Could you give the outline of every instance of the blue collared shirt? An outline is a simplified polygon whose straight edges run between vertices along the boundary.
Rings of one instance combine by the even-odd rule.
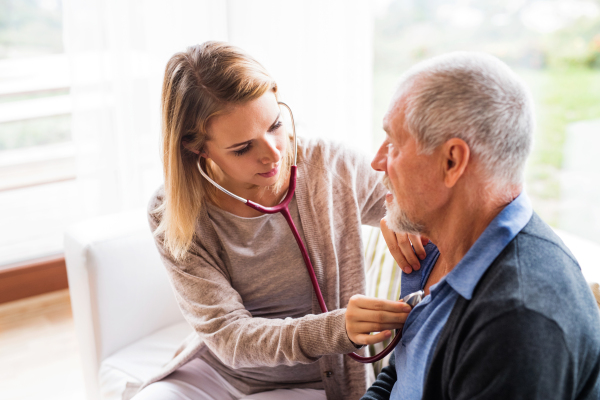
[[[403,336],[395,351],[397,379],[390,396],[391,400],[422,399],[425,377],[442,330],[459,296],[470,300],[479,281],[496,258],[524,227],[532,217],[532,207],[527,195],[523,192],[496,216],[453,270],[436,284],[430,287],[430,293],[411,311],[403,328]],[[424,288],[428,277],[439,256],[439,252],[434,244],[428,244],[426,248],[427,256],[421,263],[420,271],[414,271],[410,274],[402,274],[401,285],[401,297]]]

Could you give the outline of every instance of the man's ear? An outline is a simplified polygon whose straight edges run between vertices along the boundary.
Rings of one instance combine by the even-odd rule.
[[[470,149],[467,143],[461,139],[457,138],[453,138],[444,143],[442,150],[442,155],[444,159],[444,164],[443,168],[445,185],[449,188],[453,187],[463,175],[470,160]]]
[[[185,141],[182,141],[182,145],[188,150],[198,155],[200,155],[200,151],[192,147],[189,142]],[[203,154],[205,154],[204,152]]]

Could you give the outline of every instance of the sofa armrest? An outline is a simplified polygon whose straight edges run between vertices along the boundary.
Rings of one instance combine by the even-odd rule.
[[[88,398],[96,398],[98,391],[98,369],[103,360],[120,349],[158,330],[183,320],[147,223],[145,209],[101,217],[79,223],[70,227],[65,234],[65,254],[74,320],[82,358]]]

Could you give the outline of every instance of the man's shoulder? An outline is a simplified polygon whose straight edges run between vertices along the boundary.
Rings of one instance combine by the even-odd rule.
[[[496,259],[479,283],[470,302],[465,311],[472,318],[479,321],[476,325],[482,327],[497,318],[510,319],[511,314],[517,315],[525,310],[528,314],[535,314],[557,326],[573,352],[581,354],[584,347],[596,354],[600,352],[600,316],[597,305],[575,258],[556,234],[534,213],[530,221]]]
[[[505,248],[494,261],[479,283],[474,295],[474,300],[497,296],[501,299],[517,298],[521,302],[529,304],[536,303],[535,298],[541,301],[550,300],[557,301],[587,289],[587,285],[575,257],[548,225],[546,224],[534,213],[530,220],[526,225]]]
[[[530,220],[517,236],[523,243],[534,244],[544,249],[548,255],[566,257],[570,259],[573,264],[579,267],[575,257],[549,225],[547,224],[534,212]],[[529,256],[535,253],[541,253],[534,248],[528,247],[520,247],[520,256]],[[569,262],[567,259],[562,262]]]
[[[592,313],[594,317],[598,317],[598,308],[575,257],[553,230],[534,213],[530,221],[509,245],[509,254],[504,260],[500,260],[502,264],[514,264],[514,270],[517,274],[521,296],[526,306],[543,314],[554,316],[558,314],[583,317],[588,313]],[[565,304],[571,304],[575,306],[569,312],[565,312]],[[512,255],[514,262],[509,261]],[[557,304],[564,305],[557,308]]]

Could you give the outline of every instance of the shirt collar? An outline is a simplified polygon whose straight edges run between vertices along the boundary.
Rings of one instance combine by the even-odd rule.
[[[530,200],[524,191],[503,209],[492,221],[461,260],[446,277],[447,283],[466,300],[470,300],[476,285],[492,263],[502,251],[524,227],[532,217],[533,212]]]

